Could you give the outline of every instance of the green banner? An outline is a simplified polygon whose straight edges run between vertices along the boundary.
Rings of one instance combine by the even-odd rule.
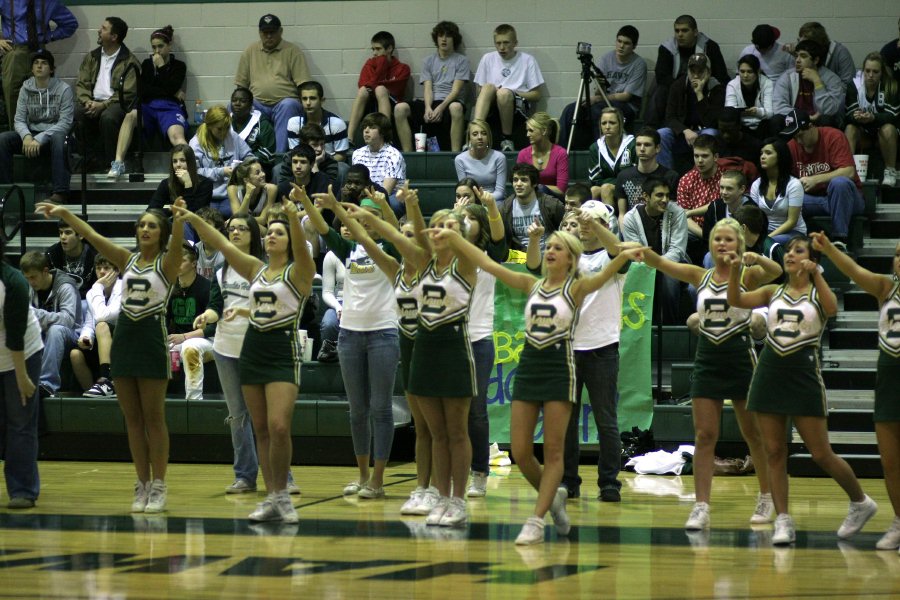
[[[623,295],[618,388],[619,394],[618,411],[620,431],[630,430],[634,426],[647,430],[652,420],[653,408],[651,384],[651,320],[655,270],[640,263],[633,263],[627,273]],[[490,423],[490,437],[492,442],[508,443],[513,382],[520,354],[525,344],[524,321],[524,309],[527,295],[497,282],[495,292],[494,338],[495,350],[495,363],[487,391],[488,412]],[[585,391],[583,395],[580,435],[582,443],[596,443],[598,438],[588,397]],[[542,441],[542,422],[538,421],[534,441]],[[524,265],[506,264],[508,268],[525,272]]]

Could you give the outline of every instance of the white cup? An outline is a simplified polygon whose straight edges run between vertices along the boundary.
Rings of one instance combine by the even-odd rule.
[[[416,133],[414,137],[415,137],[415,152],[426,152],[426,147],[427,133]]]
[[[307,347],[309,347],[309,353],[311,356],[311,344],[309,339],[307,330],[300,329],[298,332],[299,341],[300,343],[301,357],[304,362],[311,360],[307,356]]]
[[[314,338],[307,337],[306,342],[303,347],[303,362],[311,362],[313,359],[312,355],[314,343]]]
[[[868,168],[869,160],[869,155],[858,154],[853,156],[854,158],[857,174],[861,181],[865,181],[867,177]]]

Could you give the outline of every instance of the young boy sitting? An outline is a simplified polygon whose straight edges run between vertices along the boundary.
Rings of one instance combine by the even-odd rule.
[[[409,66],[401,62],[394,56],[395,48],[395,39],[389,32],[381,31],[373,36],[371,42],[372,57],[365,62],[358,81],[359,90],[352,106],[348,129],[348,136],[352,140],[364,114],[376,110],[389,119],[393,112],[393,106],[406,97],[406,89],[410,74]]]
[[[110,376],[110,351],[113,331],[121,308],[122,282],[119,278],[119,271],[110,261],[101,255],[97,255],[94,264],[96,281],[87,292],[86,301],[88,309],[77,342],[77,346],[70,351],[70,359],[75,377],[84,391],[83,397],[106,397],[115,395],[115,389]]]

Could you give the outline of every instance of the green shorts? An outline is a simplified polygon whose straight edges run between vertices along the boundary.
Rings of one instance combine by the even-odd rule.
[[[170,359],[164,315],[157,313],[135,320],[121,312],[113,333],[111,348],[111,378],[126,377],[156,379],[171,379]]]
[[[825,385],[822,378],[818,356],[818,347],[808,347],[784,356],[779,355],[766,344],[761,354],[750,388],[748,400],[748,409],[756,412],[803,416],[825,417],[827,413]]]
[[[520,356],[519,363],[514,376],[512,399],[531,402],[564,401],[575,403],[575,366],[571,342],[566,341],[539,349],[526,342]]]
[[[900,421],[900,359],[880,350],[877,365],[874,412],[873,416],[874,422],[885,422]]]
[[[416,396],[450,398],[474,397],[476,393],[476,381],[473,356],[466,323],[457,321],[429,330],[420,326],[417,331],[410,367],[408,391]]]
[[[702,335],[699,339],[692,376],[691,391],[691,398],[707,398],[717,400],[746,400],[756,364],[756,357],[748,331],[735,335],[719,344],[715,344]]]
[[[239,367],[240,381],[242,385],[262,385],[275,382],[287,382],[299,386],[302,355],[300,339],[296,330],[292,328],[281,328],[262,332],[251,326],[247,328],[241,351]]]

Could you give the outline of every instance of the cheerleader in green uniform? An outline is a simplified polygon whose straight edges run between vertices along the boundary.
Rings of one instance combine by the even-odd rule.
[[[240,353],[240,378],[243,395],[252,419],[260,465],[269,496],[248,516],[251,521],[280,521],[296,524],[298,516],[292,504],[287,486],[287,479],[292,453],[291,425],[293,412],[299,388],[302,357],[298,328],[304,305],[311,291],[315,265],[307,249],[307,244],[296,205],[292,202],[284,202],[285,215],[276,215],[270,219],[264,243],[268,264],[242,251],[201,218],[185,209],[176,209],[195,229],[204,243],[223,253],[230,267],[251,283],[249,316],[250,321]]]
[[[880,305],[878,325],[879,343],[879,355],[877,364],[874,414],[875,428],[887,492],[895,515],[890,528],[876,544],[878,550],[892,550],[900,547],[900,396],[898,392],[900,388],[900,242],[895,247],[891,276],[876,274],[855,263],[852,258],[835,247],[824,233],[812,233],[813,248],[820,251],[831,260],[836,267],[864,290],[875,297]]]
[[[169,439],[164,410],[170,363],[165,318],[167,302],[182,259],[183,219],[175,218],[174,229],[161,211],[150,209],[141,214],[136,224],[137,252],[132,252],[111,242],[63,206],[41,201],[35,208],[47,218],[62,219],[122,272],[123,292],[121,312],[113,337],[111,349],[111,374],[126,423],[129,446],[138,478],[135,484],[132,512],[158,513],[166,510],[167,490],[165,479],[169,454]],[[173,206],[184,206],[184,200],[179,198]]]
[[[731,307],[749,309],[768,305],[766,342],[752,379],[748,399],[748,410],[755,412],[767,456],[773,500],[776,512],[772,544],[789,545],[795,541],[795,525],[788,512],[787,439],[788,420],[792,420],[814,461],[838,483],[851,500],[848,515],[837,532],[840,538],[847,538],[858,532],[877,510],[877,504],[864,493],[852,469],[843,458],[834,453],[829,442],[827,426],[826,390],[822,379],[818,354],[821,336],[828,318],[837,314],[837,300],[818,268],[819,252],[813,249],[808,238],[800,235],[787,242],[783,268],[788,280],[783,285],[768,285],[753,291],[743,291],[741,284],[741,261],[735,252],[729,257],[731,269],[726,300]]]
[[[516,540],[521,546],[544,542],[544,515],[550,511],[559,535],[567,535],[571,526],[565,510],[566,491],[558,489],[562,477],[565,435],[575,397],[575,370],[572,342],[579,307],[586,296],[598,289],[630,260],[641,260],[645,248],[623,243],[618,255],[598,273],[581,277],[577,269],[582,249],[580,241],[570,234],[558,230],[547,238],[542,265],[542,277],[512,271],[498,264],[453,229],[443,228],[432,233],[436,241],[445,241],[455,253],[494,275],[505,284],[529,295],[525,309],[525,328],[526,342],[521,354],[514,382],[511,421],[512,452],[521,472],[538,493],[534,513],[526,522]],[[533,448],[535,428],[541,409],[544,415],[543,426],[545,464],[543,469],[534,456]],[[529,244],[539,244],[544,228],[536,223],[529,227]]]

